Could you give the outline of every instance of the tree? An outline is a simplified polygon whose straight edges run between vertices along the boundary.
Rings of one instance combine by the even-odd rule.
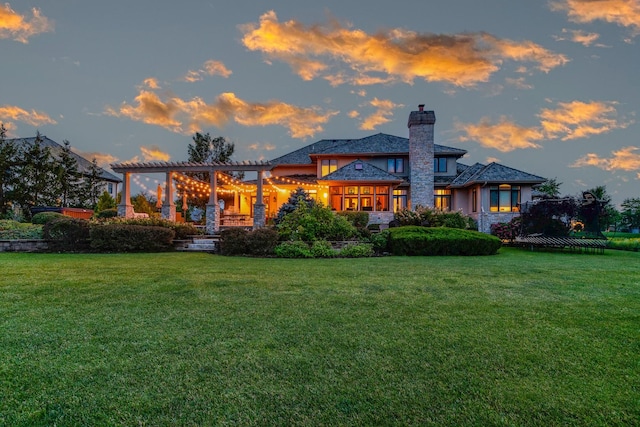
[[[535,188],[538,191],[547,197],[552,198],[557,198],[561,195],[559,189],[562,183],[557,182],[557,178],[552,178],[547,180]]]
[[[140,213],[146,213],[150,216],[153,216],[155,212],[155,202],[148,197],[146,193],[142,192],[131,198],[131,202],[133,206],[135,212]]]
[[[6,130],[3,123],[0,126],[0,218],[5,217],[9,211],[11,203],[13,190],[18,181],[17,168],[17,161],[18,149],[15,144],[11,141],[6,140]]]
[[[600,230],[606,230],[611,225],[616,223],[619,217],[619,213],[611,203],[611,198],[606,189],[606,186],[598,186],[584,192],[583,194],[589,193],[594,195],[599,204],[599,224]]]
[[[298,188],[290,193],[290,196],[286,203],[282,204],[279,209],[278,213],[274,219],[276,225],[283,221],[286,215],[291,213],[295,211],[300,204],[304,204],[310,209],[316,205],[316,201],[312,198],[310,196],[302,187],[298,187]]]
[[[64,144],[59,157],[59,161],[57,171],[58,184],[61,191],[60,198],[62,207],[80,206],[81,187],[82,177],[78,169],[78,165],[77,160],[73,157],[70,146],[70,142],[64,139],[63,144]]]
[[[117,207],[115,199],[106,191],[104,191],[99,198],[95,208],[95,212],[100,212],[104,210],[110,209],[114,209]]]
[[[640,228],[640,198],[627,198],[622,202],[621,207],[621,215],[623,223],[630,228]]]
[[[83,175],[82,184],[81,186],[82,190],[80,194],[80,206],[93,209],[96,205],[101,194],[102,194],[104,181],[101,176],[101,170],[97,164],[97,160],[93,158],[87,171]]]

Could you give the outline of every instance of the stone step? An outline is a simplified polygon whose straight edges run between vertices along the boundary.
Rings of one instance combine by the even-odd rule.
[[[218,242],[218,239],[208,238],[203,238],[201,239],[193,239],[193,244],[198,244],[198,245],[202,244],[206,245],[208,244],[212,244],[212,245]]]

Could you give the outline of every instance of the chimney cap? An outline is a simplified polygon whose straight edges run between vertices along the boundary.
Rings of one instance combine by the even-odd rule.
[[[419,104],[418,107],[420,112],[424,111],[424,108],[425,104]]]

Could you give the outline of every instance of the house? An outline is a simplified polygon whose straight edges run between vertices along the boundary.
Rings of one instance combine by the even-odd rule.
[[[104,191],[106,191],[115,199],[118,192],[118,186],[122,181],[120,178],[102,168],[99,168],[99,175],[104,183]],[[48,147],[54,158],[59,158],[60,154],[63,150],[63,146],[55,141],[41,134],[40,138],[42,147]],[[72,151],[71,154],[77,163],[79,172],[86,175],[89,173],[92,165],[92,161],[85,158]],[[30,145],[34,143],[37,137],[32,137],[30,138],[25,138],[7,139],[7,141],[11,141],[17,146],[25,145],[26,144]]]
[[[466,150],[434,144],[435,113],[420,105],[418,111],[411,112],[408,121],[409,139],[381,133],[359,139],[327,139],[318,141],[270,161],[273,166],[268,182],[282,190],[291,190],[300,184],[319,200],[336,211],[351,210],[369,212],[371,223],[387,223],[393,219],[393,213],[404,208],[429,207],[445,210],[459,210],[475,219],[481,231],[489,232],[491,223],[506,222],[518,215],[521,204],[531,200],[533,186],[544,182],[545,178],[496,163],[466,165],[458,161],[466,154]],[[270,214],[283,202],[282,197],[273,197],[273,208],[267,209]]]

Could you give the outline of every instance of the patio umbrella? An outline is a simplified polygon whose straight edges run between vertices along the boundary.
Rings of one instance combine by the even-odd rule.
[[[158,184],[157,191],[157,199],[156,206],[159,210],[161,208],[162,204],[162,189],[160,184]]]
[[[182,210],[184,219],[186,220],[186,215],[188,207],[187,204],[187,196],[186,191],[184,194],[183,192],[182,203]]]

